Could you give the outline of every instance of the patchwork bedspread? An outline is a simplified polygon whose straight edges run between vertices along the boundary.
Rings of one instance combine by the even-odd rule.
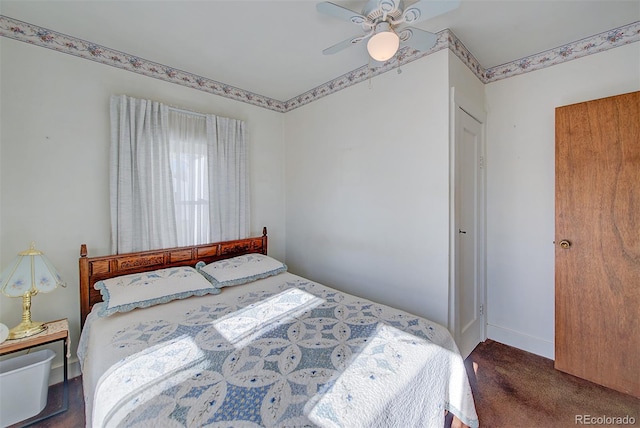
[[[79,354],[83,369],[88,426],[198,427],[202,426],[265,427],[443,427],[445,410],[450,410],[472,428],[478,423],[463,361],[450,334],[444,327],[413,315],[340,292],[287,273],[252,284],[225,289],[220,295],[197,297],[105,318],[89,317],[81,339]]]

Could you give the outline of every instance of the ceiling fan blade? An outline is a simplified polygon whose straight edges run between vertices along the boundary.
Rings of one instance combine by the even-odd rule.
[[[435,1],[431,0],[419,0],[419,1],[405,8],[402,18],[403,18],[404,22],[408,24],[433,18],[458,8],[460,4],[460,0]]]
[[[367,19],[365,17],[358,13],[330,2],[320,2],[315,6],[318,12],[338,18],[342,20],[349,21],[355,24],[360,24],[364,23]]]
[[[367,34],[358,36],[347,39],[332,46],[322,51],[323,55],[329,55],[334,54],[340,51],[360,42],[368,37],[371,33]]]
[[[399,37],[402,45],[405,45],[422,52],[425,52],[435,45],[438,37],[436,34],[415,28],[411,27],[407,27],[397,31]]]

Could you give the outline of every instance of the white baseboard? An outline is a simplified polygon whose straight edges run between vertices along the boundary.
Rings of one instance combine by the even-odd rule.
[[[513,330],[489,324],[487,327],[487,337],[493,340],[525,351],[554,360],[554,343],[540,338],[535,337]]]
[[[62,362],[58,365],[51,367],[51,371],[49,379],[49,385],[52,385],[63,382],[64,378],[64,368]],[[79,362],[77,358],[69,359],[68,366],[68,380],[81,375],[81,372]]]

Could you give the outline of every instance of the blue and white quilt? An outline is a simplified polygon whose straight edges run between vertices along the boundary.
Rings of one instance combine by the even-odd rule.
[[[285,272],[280,275],[224,290],[221,294],[196,297],[104,318],[91,314],[83,331],[79,351],[83,372],[87,426],[98,427],[384,427],[443,427],[445,410],[451,411],[469,426],[476,427],[478,422],[463,361],[449,332],[442,326],[395,309],[346,294]]]

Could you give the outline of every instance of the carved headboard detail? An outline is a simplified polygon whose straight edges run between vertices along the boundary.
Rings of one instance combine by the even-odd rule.
[[[94,284],[98,281],[123,275],[148,271],[175,266],[193,266],[200,261],[207,263],[249,253],[256,253],[267,254],[267,228],[263,227],[263,236],[192,246],[153,250],[131,253],[92,257],[88,257],[88,252],[86,244],[81,244],[79,263],[80,290],[81,324],[83,326],[86,318],[94,304],[102,301],[102,297],[99,291],[94,289]]]

